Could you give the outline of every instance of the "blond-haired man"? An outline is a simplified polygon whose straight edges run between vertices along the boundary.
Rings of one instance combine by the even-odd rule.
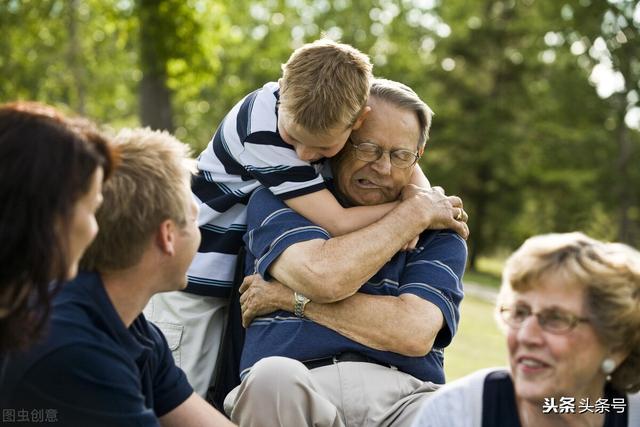
[[[359,128],[370,109],[366,106],[372,74],[368,57],[351,46],[322,39],[296,49],[283,67],[283,73],[278,82],[270,82],[248,95],[233,107],[220,125],[208,146],[199,158],[197,175],[191,188],[200,205],[199,225],[204,239],[188,272],[189,282],[186,292],[157,296],[145,312],[163,330],[181,330],[180,341],[175,343],[175,356],[198,392],[204,395],[212,378],[228,296],[230,292],[237,254],[242,244],[242,236],[246,228],[246,203],[252,192],[262,185],[291,208],[323,227],[333,235],[341,235],[373,223],[393,208],[398,202],[375,206],[343,207],[325,187],[318,160],[333,156],[343,148],[351,132]],[[416,166],[413,183],[427,185],[427,180]]]
[[[145,129],[121,131],[114,143],[120,153],[121,163],[103,189],[104,201],[96,215],[100,231],[81,262],[82,272],[57,295],[54,302],[50,333],[40,344],[25,354],[11,359],[8,365],[3,391],[12,394],[11,404],[18,408],[55,408],[46,418],[66,426],[156,426],[231,425],[224,417],[195,393],[181,370],[176,367],[166,340],[157,328],[145,320],[142,310],[153,294],[186,287],[186,271],[200,242],[200,234],[196,224],[198,208],[191,196],[188,148],[169,134]]]

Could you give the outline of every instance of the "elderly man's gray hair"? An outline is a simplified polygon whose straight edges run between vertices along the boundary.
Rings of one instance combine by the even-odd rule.
[[[380,100],[391,103],[403,109],[415,112],[419,121],[420,129],[420,137],[418,143],[418,148],[422,148],[428,139],[433,113],[431,109],[410,87],[398,82],[381,78],[375,78],[370,89],[370,96],[374,96]]]

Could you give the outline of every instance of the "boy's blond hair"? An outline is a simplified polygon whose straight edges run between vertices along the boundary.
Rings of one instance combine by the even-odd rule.
[[[193,166],[189,147],[178,140],[168,133],[146,129],[122,129],[115,138],[114,142],[121,156],[121,162],[103,187],[103,203],[95,215],[100,229],[98,235],[86,252],[81,262],[81,268],[91,271],[96,270],[101,272],[125,269],[138,263],[144,250],[162,222],[168,219],[175,221],[180,227],[186,225],[186,218],[191,196],[189,185]]]
[[[366,105],[372,78],[372,66],[367,55],[351,46],[335,42],[329,39],[321,39],[296,49],[287,62],[282,67],[283,75],[280,81],[280,108],[288,114],[294,122],[311,132],[325,132],[340,125],[346,129],[354,124],[358,116]]]

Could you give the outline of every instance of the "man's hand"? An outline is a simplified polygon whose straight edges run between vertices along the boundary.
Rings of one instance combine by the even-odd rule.
[[[409,203],[415,210],[417,219],[422,221],[426,229],[452,229],[465,239],[467,239],[469,234],[469,229],[467,225],[468,215],[464,210],[462,200],[456,196],[446,196],[442,187],[425,188],[416,186],[411,183],[404,187],[401,195],[402,203]]]
[[[247,328],[255,317],[270,313],[280,309],[293,312],[293,291],[275,280],[271,281],[266,281],[258,274],[245,277],[239,289],[240,295],[240,303],[242,314],[242,321],[243,327]]]

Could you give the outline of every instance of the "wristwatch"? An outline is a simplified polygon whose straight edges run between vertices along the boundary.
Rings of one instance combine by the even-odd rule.
[[[306,304],[310,302],[310,299],[303,295],[296,292],[294,292],[294,313],[296,317],[303,318],[304,316],[304,312]]]

